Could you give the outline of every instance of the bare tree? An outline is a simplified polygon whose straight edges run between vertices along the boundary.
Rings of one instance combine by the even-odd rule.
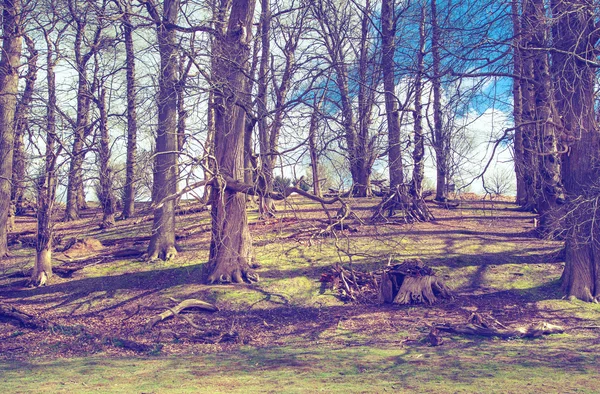
[[[43,171],[37,181],[37,222],[36,255],[35,263],[29,283],[34,286],[43,286],[52,276],[52,260],[53,220],[52,216],[54,208],[57,183],[56,167],[60,149],[56,147],[58,140],[56,128],[57,101],[55,68],[60,58],[59,53],[59,44],[66,29],[66,25],[58,29],[58,14],[54,4],[50,2],[50,13],[51,17],[49,27],[41,26],[46,44],[46,62],[47,96],[46,113],[44,166]]]
[[[239,282],[258,280],[257,275],[250,269],[251,257],[251,240],[247,220],[245,195],[226,186],[232,181],[244,180],[244,135],[247,114],[242,106],[248,101],[245,95],[247,83],[247,65],[250,53],[250,46],[255,0],[234,0],[223,9],[229,15],[225,34],[216,36],[212,54],[215,63],[214,74],[214,82],[217,88],[214,93],[215,123],[215,153],[218,171],[213,186],[211,213],[212,217],[212,235],[209,262],[209,282]]]
[[[383,80],[385,91],[385,100],[388,134],[388,149],[389,167],[390,189],[394,189],[398,186],[404,184],[401,144],[401,133],[399,107],[398,99],[396,95],[395,66],[396,42],[396,2],[393,0],[382,0],[381,13],[382,61],[382,66]]]
[[[416,59],[416,71],[414,79],[414,109],[413,113],[414,131],[414,148],[412,153],[413,163],[413,171],[410,191],[413,197],[420,198],[422,194],[424,174],[424,158],[425,152],[423,126],[423,113],[422,97],[423,93],[423,79],[425,74],[424,63],[426,39],[425,25],[426,17],[425,6],[421,4],[420,9],[419,34],[419,41]]]
[[[122,0],[119,4],[122,11],[122,21],[126,55],[127,120],[127,147],[126,170],[126,177],[124,191],[122,217],[126,219],[134,215],[135,209],[136,172],[137,128],[136,95],[135,51],[133,37],[134,26],[131,20],[131,0]]]
[[[154,218],[152,229],[152,235],[148,249],[148,260],[160,259],[169,260],[177,256],[177,251],[175,245],[175,199],[169,198],[177,194],[177,155],[178,149],[177,126],[177,108],[178,56],[176,36],[176,31],[173,27],[177,22],[180,6],[179,0],[164,0],[161,15],[156,4],[149,1],[145,2],[146,7],[156,25],[160,59],[160,67],[158,100],[158,128],[156,134],[156,146],[153,190]]]
[[[78,79],[77,96],[77,115],[72,144],[65,216],[65,221],[78,220],[80,208],[86,207],[82,168],[86,152],[85,142],[92,130],[90,124],[91,91],[89,91],[91,83],[88,78],[88,63],[98,48],[102,31],[102,24],[97,24],[92,39],[88,40],[86,33],[87,29],[94,17],[102,13],[106,4],[102,3],[102,8],[98,14],[94,13],[95,6],[88,1],[84,2],[68,0],[68,6],[75,32],[74,46],[75,64]]]
[[[430,17],[432,29],[431,38],[432,66],[432,74],[431,81],[433,93],[433,119],[432,142],[436,158],[437,183],[436,181],[436,201],[447,201],[447,177],[449,148],[449,141],[448,128],[444,128],[442,110],[441,58],[441,30],[438,19],[439,17],[437,7],[438,0],[431,0],[430,9]]]

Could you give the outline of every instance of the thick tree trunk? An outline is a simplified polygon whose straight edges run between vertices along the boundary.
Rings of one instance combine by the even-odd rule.
[[[147,3],[149,9],[155,16],[154,20],[160,20],[157,26],[157,31],[160,59],[160,68],[158,102],[158,127],[156,137],[153,204],[155,204],[152,234],[148,250],[148,257],[150,261],[155,259],[170,260],[178,254],[175,245],[175,199],[166,198],[176,194],[177,170],[177,151],[178,147],[177,130],[177,90],[176,86],[178,81],[177,70],[178,57],[177,52],[176,31],[166,24],[176,24],[180,6],[179,0],[165,0],[163,4],[163,16],[159,18],[155,9]]]
[[[249,58],[255,0],[233,0],[226,34],[217,36],[213,50],[213,54],[216,67],[214,71],[216,83],[222,88],[215,91],[215,152],[218,172],[237,180],[244,180],[244,135],[246,120],[246,112],[237,103],[246,102],[247,76],[245,69]],[[213,283],[239,282],[256,280],[257,276],[250,270],[251,248],[251,240],[247,220],[245,195],[230,190],[220,181],[214,188],[212,198],[212,236],[210,250],[208,282]]]
[[[126,219],[133,216],[135,211],[136,177],[137,126],[135,72],[135,56],[133,40],[133,27],[129,13],[131,13],[131,0],[124,0],[123,26],[126,56],[127,121],[127,145],[126,168],[126,179],[124,188],[122,217]]]
[[[557,106],[562,116],[564,128],[561,140],[570,147],[568,154],[563,155],[562,175],[569,202],[566,211],[570,212],[565,223],[567,228],[565,264],[565,268],[562,278],[562,286],[567,296],[573,296],[585,301],[598,301],[600,297],[600,247],[597,240],[600,235],[600,228],[593,218],[597,215],[596,203],[600,173],[597,163],[600,159],[600,134],[594,112],[596,76],[592,64],[597,58],[595,46],[597,38],[595,23],[595,11],[591,2],[583,0],[570,1],[552,0],[552,10],[555,22],[553,29],[554,43],[558,51],[552,53],[555,68],[553,72],[556,83]]]
[[[18,82],[19,76],[18,69],[20,60],[22,40],[21,23],[21,0],[4,0],[3,7],[3,32],[2,53],[0,57],[0,259],[8,254],[7,236],[9,212],[11,208],[11,185],[13,158],[15,121],[15,113],[17,104]]]
[[[404,183],[402,156],[400,141],[400,120],[398,100],[395,93],[395,63],[394,58],[396,50],[396,46],[395,42],[396,36],[395,0],[382,0],[381,13],[382,57],[382,66],[383,80],[385,92],[385,102],[388,131],[388,150],[390,189],[395,191],[396,187]]]
[[[419,47],[417,55],[417,70],[414,83],[414,109],[413,113],[414,129],[414,148],[412,153],[413,161],[413,171],[412,180],[410,188],[410,194],[417,199],[421,199],[423,188],[422,184],[424,177],[424,156],[425,152],[424,141],[424,136],[422,122],[422,96],[423,86],[422,79],[425,73],[424,64],[426,38],[425,29],[425,7],[421,5],[421,10],[419,30]]]
[[[432,35],[431,40],[432,62],[432,71],[433,75],[431,80],[433,92],[433,115],[434,121],[433,142],[436,159],[436,195],[435,199],[442,202],[447,201],[448,196],[447,185],[447,171],[449,144],[449,138],[443,127],[441,99],[441,61],[440,48],[441,30],[438,23],[437,4],[437,0],[431,0],[431,15]]]
[[[29,119],[35,84],[37,77],[37,69],[38,51],[36,50],[34,41],[27,36],[24,36],[29,54],[27,61],[28,68],[25,77],[25,86],[21,100],[17,105],[15,120],[15,134],[13,164],[11,200],[15,210],[16,215],[24,214],[25,208],[24,194],[25,188],[26,166],[24,136],[29,126]]]

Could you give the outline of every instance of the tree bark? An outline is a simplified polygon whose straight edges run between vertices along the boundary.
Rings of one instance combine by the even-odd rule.
[[[395,93],[395,63],[394,58],[396,50],[396,33],[395,0],[382,0],[381,17],[382,53],[382,69],[385,94],[385,100],[386,114],[388,129],[388,149],[390,190],[395,190],[397,186],[404,184],[402,157],[400,141],[400,120],[398,100]]]
[[[160,68],[158,102],[158,127],[156,137],[156,145],[153,194],[154,216],[151,238],[148,249],[148,257],[150,261],[160,259],[168,261],[177,256],[175,244],[175,199],[167,199],[167,197],[176,194],[177,170],[177,151],[178,147],[177,128],[177,67],[178,59],[176,37],[176,30],[167,26],[176,24],[180,6],[179,0],[164,0],[162,16],[158,16],[156,8],[148,2],[147,7],[157,24],[157,34],[160,58]]]
[[[556,89],[557,106],[561,114],[564,127],[561,141],[568,145],[569,151],[562,158],[562,176],[569,202],[566,211],[570,212],[565,223],[567,227],[565,263],[565,269],[562,276],[562,287],[566,295],[575,297],[585,301],[598,301],[600,297],[600,247],[597,241],[600,231],[600,227],[592,218],[597,215],[596,204],[600,174],[598,163],[600,159],[600,134],[594,112],[596,79],[595,69],[591,64],[597,60],[596,41],[595,10],[591,2],[586,0],[565,1],[561,0],[552,0],[552,11],[555,22],[553,26],[553,42],[558,51],[552,53],[554,68],[553,73]]]
[[[2,53],[0,57],[0,258],[8,255],[7,234],[8,217],[11,206],[11,185],[14,145],[15,123],[15,116],[17,101],[19,75],[18,70],[20,60],[22,40],[21,21],[21,0],[4,0],[3,7],[3,32]]]
[[[126,55],[126,72],[127,106],[127,145],[126,168],[126,179],[124,188],[122,217],[125,219],[133,216],[135,211],[136,179],[136,174],[137,126],[135,74],[135,56],[133,38],[133,27],[130,16],[131,10],[131,0],[124,0],[123,26]]]
[[[226,189],[221,174],[236,180],[244,180],[244,135],[246,120],[246,112],[239,104],[246,102],[247,74],[247,65],[249,58],[255,0],[232,0],[227,30],[224,35],[217,35],[213,49],[215,80],[220,89],[215,90],[215,150],[219,179],[213,187],[211,210],[212,222],[212,236],[210,249],[208,282],[213,283],[241,282],[257,280],[257,276],[250,270],[251,250],[251,240],[247,221],[246,206],[246,195]]]

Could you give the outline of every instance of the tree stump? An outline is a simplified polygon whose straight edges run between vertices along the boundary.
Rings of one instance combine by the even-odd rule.
[[[380,284],[380,301],[384,303],[407,304],[415,304],[420,303],[433,304],[440,298],[451,298],[451,291],[440,278],[436,276],[434,271],[418,260],[409,260],[402,263],[390,267],[383,272]]]

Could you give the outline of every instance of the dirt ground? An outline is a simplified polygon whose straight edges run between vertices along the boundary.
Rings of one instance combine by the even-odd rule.
[[[12,256],[0,262],[0,300],[49,324],[47,329],[28,329],[10,321],[0,321],[0,357],[6,360],[25,360],[33,358],[66,358],[78,356],[181,355],[216,353],[246,346],[261,348],[292,345],[297,347],[325,344],[401,346],[422,346],[432,324],[462,324],[475,311],[512,327],[543,321],[570,327],[597,324],[597,314],[575,313],[552,303],[561,298],[558,281],[563,267],[559,243],[536,238],[532,213],[521,212],[509,201],[463,200],[458,208],[448,209],[427,202],[437,220],[427,223],[404,224],[390,223],[370,223],[371,208],[379,199],[355,199],[350,205],[356,214],[345,223],[347,227],[332,234],[319,234],[326,226],[326,217],[319,205],[296,197],[278,205],[277,219],[259,220],[255,209],[249,212],[257,266],[261,281],[253,285],[203,285],[210,233],[209,213],[205,211],[177,216],[180,256],[171,263],[146,263],[142,255],[149,239],[149,216],[140,215],[125,221],[118,221],[115,228],[102,232],[98,226],[102,214],[96,209],[89,209],[81,221],[57,224],[58,241],[54,263],[58,267],[77,267],[70,277],[54,276],[48,285],[40,288],[25,288],[26,276],[33,262],[33,249],[25,241],[13,247]],[[326,288],[318,279],[336,263],[361,271],[379,270],[392,258],[402,260],[416,257],[432,266],[454,291],[454,298],[432,305],[380,305],[368,302],[344,303],[337,298],[337,291]],[[219,312],[198,311],[160,322],[148,330],[144,327],[152,317],[188,298],[200,299],[218,306]],[[103,244],[75,255],[63,251],[72,239],[97,239]],[[34,217],[19,217],[16,230],[24,240],[33,235],[35,224]],[[445,346],[461,346],[460,341],[447,340]]]

